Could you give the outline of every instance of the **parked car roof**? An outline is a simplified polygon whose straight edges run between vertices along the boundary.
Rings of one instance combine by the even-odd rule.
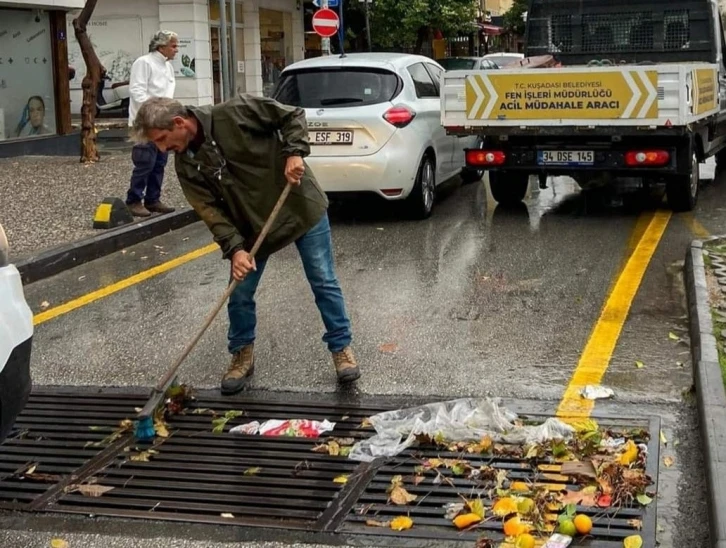
[[[307,59],[292,64],[286,67],[283,72],[290,70],[330,67],[343,67],[348,66],[357,67],[361,66],[394,69],[399,69],[408,65],[414,62],[419,62],[423,61],[438,64],[434,60],[428,57],[417,55],[401,53],[365,52],[367,53],[356,53],[346,54],[343,58],[338,54]]]

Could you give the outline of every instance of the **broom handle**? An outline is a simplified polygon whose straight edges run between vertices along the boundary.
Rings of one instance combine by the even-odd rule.
[[[193,339],[188,344],[184,350],[155,388],[156,392],[165,392],[172,380],[175,376],[178,369],[206,331],[239,283],[239,280],[232,280],[224,293],[208,315],[204,323]],[[263,227],[250,253],[250,261],[254,258],[259,249],[270,230],[272,225],[279,213],[286,199],[292,188],[292,184],[288,182],[281,194],[271,213]]]

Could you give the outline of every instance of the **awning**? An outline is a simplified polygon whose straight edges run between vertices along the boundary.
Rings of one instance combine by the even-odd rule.
[[[490,35],[499,35],[504,32],[504,28],[494,25],[486,23],[477,23],[476,24],[480,31]]]

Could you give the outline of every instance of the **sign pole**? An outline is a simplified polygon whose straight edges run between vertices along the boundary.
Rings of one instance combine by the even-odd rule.
[[[326,37],[322,37],[321,42],[322,56],[327,56],[331,55],[331,45],[330,38]],[[328,0],[322,0],[321,5],[321,9],[328,9]]]
[[[343,14],[344,4],[344,0],[339,0],[339,13],[340,25],[338,31],[338,36],[340,45],[341,57],[345,57],[345,49],[344,44],[345,34],[344,19]]]
[[[365,16],[365,22],[367,39],[368,51],[371,52],[372,50],[372,46],[370,29],[369,6],[369,0],[364,0]]]

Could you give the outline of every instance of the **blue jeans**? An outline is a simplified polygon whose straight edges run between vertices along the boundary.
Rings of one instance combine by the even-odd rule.
[[[338,352],[350,345],[352,338],[350,322],[346,310],[341,288],[334,269],[331,233],[328,215],[324,214],[320,222],[295,242],[309,283],[326,330],[323,340],[331,352]],[[229,327],[228,334],[228,348],[231,354],[254,342],[256,333],[256,312],[255,293],[266,266],[267,260],[256,260],[257,270],[249,273],[236,288],[228,302]]]
[[[160,200],[164,170],[167,163],[168,153],[159,151],[153,141],[141,144],[135,144],[132,150],[132,159],[134,166],[126,201],[127,204],[138,203],[145,199],[145,204],[154,204]]]

